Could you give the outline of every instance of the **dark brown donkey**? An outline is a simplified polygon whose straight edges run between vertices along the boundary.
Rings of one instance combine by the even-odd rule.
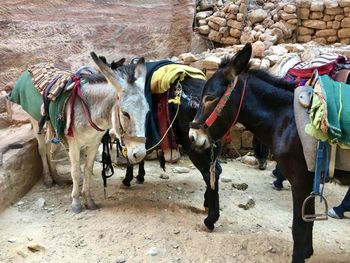
[[[240,122],[253,132],[256,137],[270,148],[283,174],[291,184],[293,199],[293,224],[292,231],[294,243],[292,263],[298,263],[303,262],[313,254],[312,236],[313,222],[305,222],[302,218],[302,205],[304,200],[311,193],[313,184],[313,175],[308,172],[300,140],[297,132],[293,108],[293,94],[295,85],[276,78],[264,71],[248,69],[252,50],[251,45],[248,44],[232,58],[224,60],[215,74],[207,82],[204,88],[199,109],[191,125],[189,136],[194,145],[200,149],[208,149],[212,143],[223,137],[235,121]],[[336,170],[334,176],[345,183],[345,179],[350,179],[349,174]],[[306,214],[314,214],[314,204],[312,201],[306,208]],[[234,88],[230,95],[223,96],[228,87]],[[221,112],[215,116],[218,108],[216,104],[221,104]]]

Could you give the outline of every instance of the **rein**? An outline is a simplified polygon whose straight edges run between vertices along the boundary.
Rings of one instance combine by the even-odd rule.
[[[71,119],[70,124],[68,129],[68,133],[67,135],[71,137],[74,137],[73,128],[74,112],[74,108],[75,102],[76,97],[79,97],[83,107],[84,115],[88,121],[89,123],[95,130],[100,131],[106,131],[103,129],[101,129],[92,121],[90,112],[88,107],[86,103],[83,98],[81,91],[80,78],[73,74],[72,79],[75,83],[72,91],[72,95],[71,114]]]

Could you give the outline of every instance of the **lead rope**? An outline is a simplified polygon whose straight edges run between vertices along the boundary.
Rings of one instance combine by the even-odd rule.
[[[214,154],[214,148],[217,146],[215,145],[217,144],[213,143],[211,145],[211,156],[210,171],[209,169],[210,175],[210,185],[212,190],[215,190],[216,176],[216,170],[215,172],[216,165],[216,161],[217,161]]]
[[[108,129],[102,138],[103,149],[102,154],[102,170],[101,175],[103,180],[104,190],[104,197],[106,200],[106,193],[107,183],[107,179],[111,177],[114,173],[114,169],[112,163],[110,153],[110,149],[109,149],[111,141],[111,138],[109,134],[109,130]],[[110,170],[111,174],[107,175],[107,171]]]
[[[145,151],[150,152],[160,145],[172,127],[174,122],[177,117],[179,110],[181,102],[182,90],[182,86],[180,82],[178,82],[176,88],[175,93],[175,97],[174,99],[170,99],[169,98],[168,103],[172,103],[177,105],[177,109],[175,115],[165,133],[159,141],[154,145]]]

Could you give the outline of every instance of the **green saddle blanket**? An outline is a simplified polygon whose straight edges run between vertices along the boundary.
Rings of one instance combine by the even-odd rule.
[[[43,103],[43,98],[33,83],[32,77],[29,71],[24,71],[21,75],[17,81],[14,88],[8,97],[9,100],[17,104],[21,105],[22,108],[35,119],[38,121],[42,118],[41,111],[41,107]],[[57,97],[55,101],[51,101],[49,105],[49,116],[51,124],[55,131],[58,138],[61,138],[64,132],[65,124],[65,116],[64,112],[65,104],[67,100],[70,96],[71,92],[64,90],[61,95]]]
[[[350,85],[340,82],[334,81],[327,75],[318,76],[318,82],[314,89],[315,91],[313,101],[310,112],[311,123],[307,125],[305,131],[310,135],[322,140],[327,140],[331,143],[336,143],[343,148],[350,148]]]

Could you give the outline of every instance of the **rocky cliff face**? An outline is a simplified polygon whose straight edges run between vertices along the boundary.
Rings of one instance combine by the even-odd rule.
[[[156,0],[152,1],[132,0],[112,0],[106,1],[98,0],[74,1],[59,0],[37,1],[19,0],[2,0],[0,8],[0,87],[9,81],[16,79],[19,75],[28,65],[42,61],[56,61],[61,60],[69,62],[75,69],[85,63],[92,64],[89,54],[93,50],[98,53],[114,59],[144,55],[149,59],[168,57],[192,50],[202,51],[205,47],[203,41],[192,32],[192,26],[195,9],[195,0]]]

